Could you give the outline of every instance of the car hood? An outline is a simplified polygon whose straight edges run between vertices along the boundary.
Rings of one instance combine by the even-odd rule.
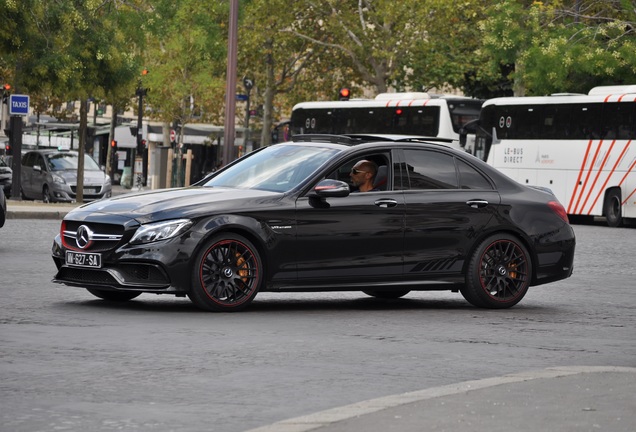
[[[89,203],[75,209],[66,216],[70,218],[83,220],[93,216],[108,215],[126,219],[134,219],[141,223],[179,218],[193,218],[216,213],[235,212],[252,208],[263,208],[269,205],[274,206],[283,195],[279,193],[266,191],[224,188],[198,187],[168,189],[137,193],[131,193]]]

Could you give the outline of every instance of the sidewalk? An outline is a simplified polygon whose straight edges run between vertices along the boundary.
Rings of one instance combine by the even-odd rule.
[[[62,220],[67,213],[81,204],[75,203],[44,203],[41,201],[7,199],[7,212],[6,219],[45,219]],[[112,191],[112,196],[122,195],[128,193],[134,192],[137,190],[126,189],[118,185],[114,185]]]
[[[315,430],[322,432],[427,432],[431,431],[464,432],[528,432],[545,431],[572,432],[591,431],[636,432],[636,368],[612,367],[559,367],[467,382],[385,397],[357,403],[283,421],[254,429],[247,432],[303,432]]]

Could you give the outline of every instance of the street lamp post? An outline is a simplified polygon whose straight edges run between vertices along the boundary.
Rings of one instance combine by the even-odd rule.
[[[228,56],[226,84],[226,95],[225,118],[224,137],[223,160],[223,165],[229,164],[234,158],[235,125],[236,97],[236,88],[237,46],[238,34],[237,30],[238,24],[238,0],[230,0],[230,8],[228,36]]]

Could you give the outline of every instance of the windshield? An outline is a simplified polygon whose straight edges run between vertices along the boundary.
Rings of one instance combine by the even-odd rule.
[[[258,189],[279,192],[287,192],[300,184],[335,154],[340,150],[311,146],[302,146],[290,144],[278,144],[256,152],[215,176],[203,186],[226,187],[249,189]]]
[[[71,170],[76,170],[78,165],[78,153],[55,153],[47,156],[48,163],[52,171]],[[89,155],[85,155],[84,166],[84,170],[101,170],[97,164]]]

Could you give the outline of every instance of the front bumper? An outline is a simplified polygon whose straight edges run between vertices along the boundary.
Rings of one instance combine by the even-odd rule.
[[[52,255],[57,271],[52,281],[56,283],[79,287],[106,290],[115,290],[154,293],[185,294],[189,287],[189,261],[183,259],[184,255],[170,245],[170,240],[162,242],[161,247],[144,245],[132,247],[128,245],[109,251],[102,251],[102,268],[79,267],[67,265],[65,259],[65,249],[62,244],[60,235],[57,235],[52,245]]]

